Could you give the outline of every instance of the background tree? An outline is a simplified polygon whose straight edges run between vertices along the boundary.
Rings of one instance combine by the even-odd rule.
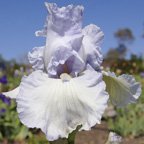
[[[133,42],[134,38],[134,36],[132,32],[129,28],[122,28],[124,29],[120,29],[116,32],[114,34],[115,37],[118,42],[118,46],[115,48],[110,49],[107,53],[106,56],[107,59],[124,59],[126,56],[128,50],[127,45],[128,44],[132,42]]]
[[[129,42],[131,42],[135,39],[134,38],[132,31],[128,28],[122,28],[124,29],[119,29],[117,32],[116,31],[114,35],[116,39],[117,39],[120,44],[125,44]]]

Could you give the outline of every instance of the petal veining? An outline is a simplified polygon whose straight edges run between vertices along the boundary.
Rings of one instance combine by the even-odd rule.
[[[71,133],[77,126],[83,124],[81,129],[88,130],[97,123],[100,123],[101,118],[104,111],[107,105],[108,96],[105,90],[105,85],[102,79],[102,74],[93,71],[92,74],[89,70],[84,74],[78,77],[73,78],[68,81],[63,81],[60,79],[56,79],[48,78],[47,74],[46,74],[41,71],[36,71],[27,77],[24,77],[21,83],[21,89],[19,94],[17,98],[17,108],[19,115],[19,117],[23,124],[29,127],[35,128],[41,128],[42,130],[50,141],[65,137],[67,138],[69,133]],[[92,81],[87,86],[88,78],[89,76],[89,81]]]

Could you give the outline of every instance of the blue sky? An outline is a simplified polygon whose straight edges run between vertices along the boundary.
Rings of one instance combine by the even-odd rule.
[[[9,59],[14,58],[18,59],[24,55],[34,47],[37,46],[41,46],[45,44],[45,38],[35,37],[34,32],[37,30],[42,29],[44,24],[47,13],[44,3],[47,0],[0,0],[0,54],[2,54],[4,58]],[[85,7],[83,21],[83,26],[93,23],[99,26],[105,32],[105,37],[104,42],[102,48],[103,53],[107,52],[109,48],[115,47],[117,46],[117,42],[115,39],[113,34],[120,28],[124,28],[128,27],[132,30],[136,39],[133,44],[129,46],[132,53],[139,54],[144,53],[144,39],[141,38],[141,36],[144,31],[144,26],[143,28],[144,20],[144,0],[86,0],[48,0],[48,2],[55,2],[60,6],[64,6],[70,4],[75,4],[73,5],[80,4]]]

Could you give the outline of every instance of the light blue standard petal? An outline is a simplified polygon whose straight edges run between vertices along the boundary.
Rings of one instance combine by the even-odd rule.
[[[44,65],[43,56],[44,46],[42,47],[37,47],[33,48],[31,52],[28,53],[28,59],[30,63],[31,64],[33,69],[36,70],[44,70]]]
[[[63,47],[59,47],[59,49],[53,54],[49,64],[47,68],[47,72],[49,76],[55,78],[59,78],[60,74],[67,72],[68,73],[72,76],[74,77],[78,75],[78,73],[82,72],[83,71],[85,67],[85,63],[84,62],[80,57],[77,52],[73,50],[69,50],[68,48]],[[67,68],[67,71],[65,71],[64,64]]]
[[[37,33],[37,35],[41,35],[45,36],[46,33],[46,46],[44,50],[44,63],[45,69],[49,76],[51,77],[55,77],[55,78],[59,77],[59,74],[63,72],[63,69],[61,65],[62,65],[66,64],[70,74],[75,75],[83,70],[85,65],[84,61],[81,59],[78,52],[81,47],[83,37],[82,30],[82,23],[83,7],[81,6],[67,5],[69,6],[59,8],[55,3],[48,3],[46,2],[45,4],[49,14],[47,18],[47,20],[46,25],[44,30]]]
[[[81,32],[82,23],[82,19],[84,7],[80,5],[75,6],[73,5],[69,5],[65,7],[58,7],[57,4],[53,3],[44,2],[49,14],[47,18],[47,29],[49,32],[49,29],[52,30],[61,35],[61,36],[66,34],[66,33],[71,35],[71,33],[77,33]]]
[[[46,22],[43,30],[39,30],[35,32],[35,35],[38,36],[47,37],[48,32],[49,34],[49,28],[50,30],[53,29],[57,33],[65,35],[64,34],[64,33],[71,34],[81,32],[82,23],[82,19],[83,11],[84,10],[83,6],[78,5],[80,6],[69,5],[66,7],[59,8],[55,3],[51,3],[45,2],[45,5],[47,9],[49,14],[47,18],[46,17]]]
[[[95,70],[99,70],[102,62],[103,61],[103,57],[101,52],[101,48],[100,48],[104,35],[100,28],[93,24],[91,24],[87,26],[83,29],[83,35],[84,35],[82,43],[82,55],[84,56],[82,56],[85,61],[92,66]]]
[[[107,72],[103,72],[104,76],[103,78],[106,84],[106,89],[110,96],[110,99],[112,103],[118,107],[121,107],[126,105],[130,103],[135,103],[137,99],[138,99],[141,94],[141,86],[139,82],[136,82],[135,78],[133,76],[125,74],[122,75],[117,77],[115,74],[116,73]]]

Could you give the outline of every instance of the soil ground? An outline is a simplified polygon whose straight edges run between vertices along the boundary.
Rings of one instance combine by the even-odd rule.
[[[102,122],[102,124],[98,125],[97,125],[94,127],[93,127],[91,131],[85,131],[79,132],[76,136],[76,144],[105,144],[107,142],[108,138],[109,132],[106,122]],[[135,138],[123,138],[121,144],[144,144],[144,135],[143,137]]]
[[[91,131],[85,131],[79,132],[76,136],[76,144],[105,144],[108,138],[109,132],[107,128],[107,126],[105,122],[101,122],[103,123],[99,125],[97,125],[94,127],[93,127]]]
[[[82,131],[77,133],[75,141],[75,144],[106,144],[106,143],[108,139],[109,134],[109,130],[107,126],[107,123],[104,121],[102,121],[102,124],[98,125],[97,125],[94,127],[89,131]],[[122,142],[119,144],[144,144],[144,136],[137,138],[122,138]],[[1,143],[0,141],[0,144],[29,144],[29,143],[22,141],[17,142],[19,141],[12,143],[10,143],[6,140],[5,140]],[[40,132],[39,134],[35,135],[35,137],[36,139],[42,137],[45,139],[45,138],[44,134]],[[39,143],[42,144],[48,144],[47,139],[45,142]],[[63,142],[57,142],[59,143],[54,143],[57,144],[63,144]],[[30,143],[33,144],[33,143],[34,142]]]

